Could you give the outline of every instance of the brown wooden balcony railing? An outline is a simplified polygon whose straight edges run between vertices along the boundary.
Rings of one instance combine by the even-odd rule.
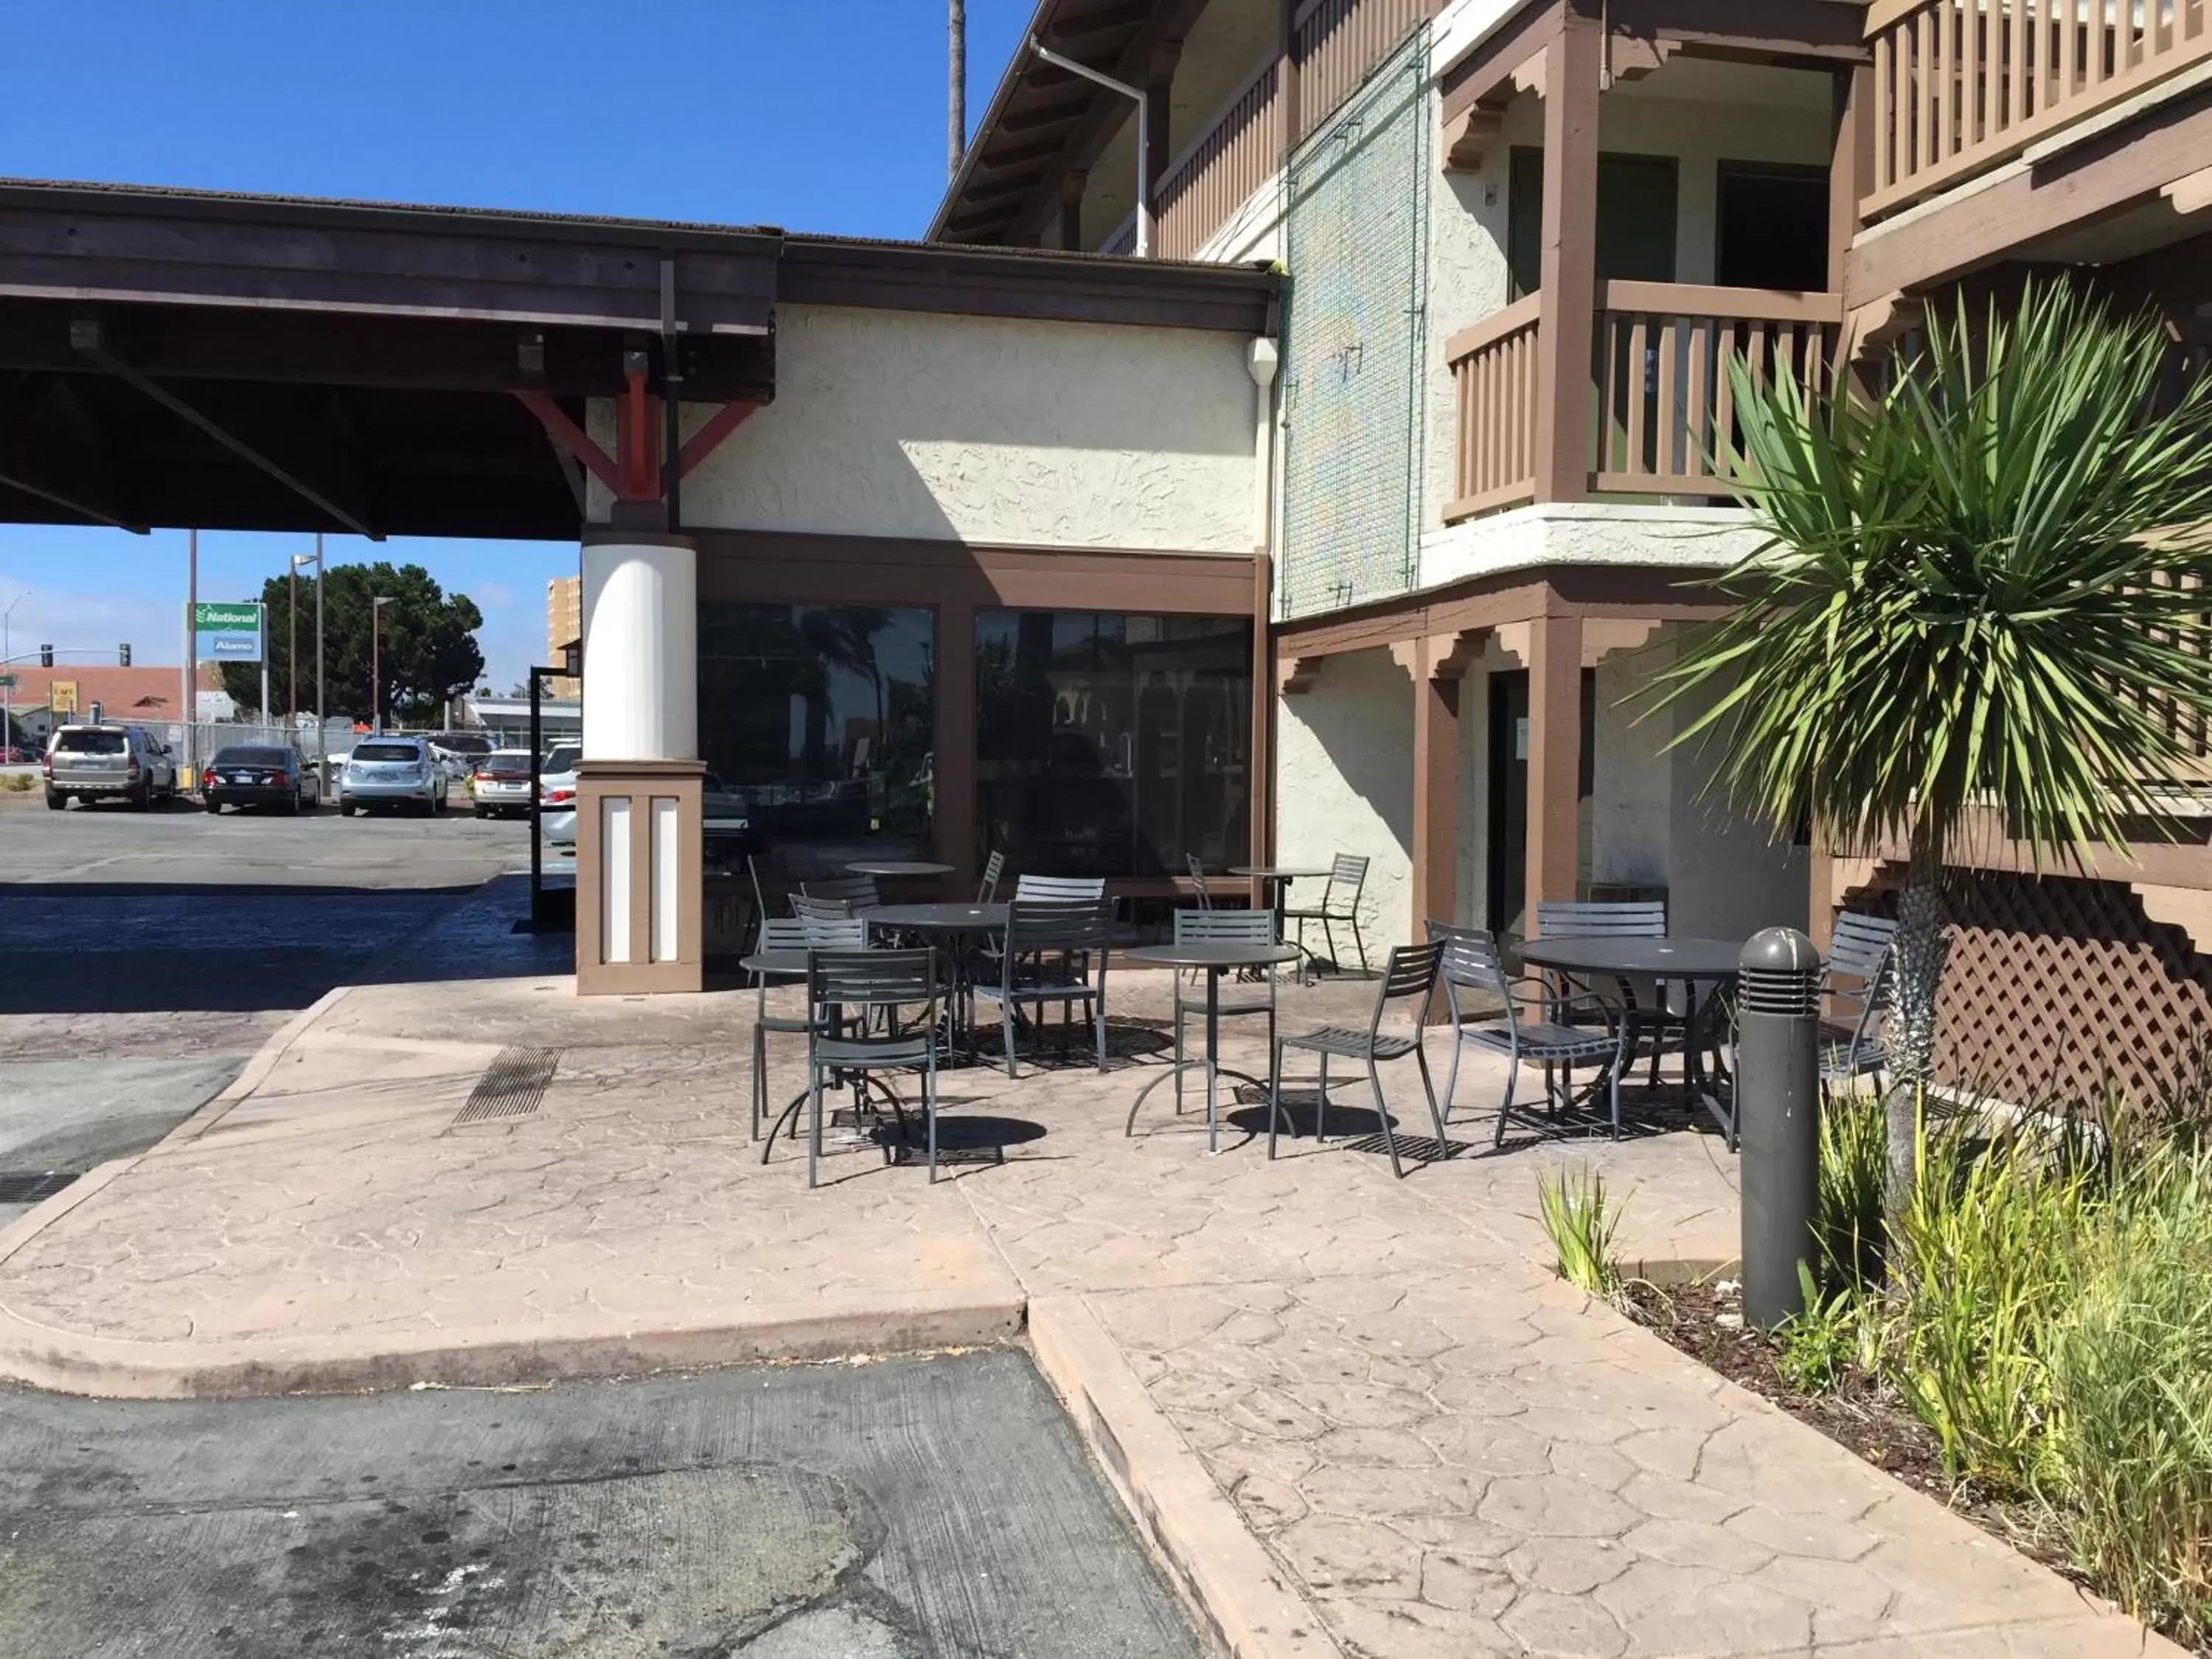
[[[1438,9],[1436,0],[1305,0],[1293,20],[1294,51],[1299,74],[1299,138],[1314,131],[1352,94],[1371,68],[1394,51],[1413,27]]]
[[[2039,139],[2212,57],[2212,4],[2206,0],[1876,0],[1868,9],[1867,32],[1874,53],[1875,162],[1871,190],[1862,204],[1868,216],[1880,215],[2009,159]]]
[[[1456,391],[1455,499],[1446,510],[1446,520],[1457,520],[1534,500],[1535,491],[1540,295],[1531,295],[1450,337],[1445,347]]]
[[[1779,369],[1820,386],[1832,375],[1844,320],[1840,295],[1613,281],[1601,285],[1595,335],[1589,487],[1594,493],[1725,498],[1732,493],[1723,449],[1735,430],[1734,394],[1727,365],[1738,352],[1761,381]],[[1445,347],[1456,391],[1455,498],[1443,514],[1452,521],[1533,501],[1536,496],[1538,372],[1540,296],[1531,295],[1451,337]]]
[[[1190,258],[1278,169],[1282,147],[1279,64],[1270,59],[1232,94],[1193,143],[1169,167],[1158,191],[1160,256],[1171,258]]]

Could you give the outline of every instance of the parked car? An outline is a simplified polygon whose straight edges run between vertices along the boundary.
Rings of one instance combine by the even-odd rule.
[[[528,816],[532,795],[532,756],[526,749],[493,750],[477,764],[472,775],[475,817],[482,818],[497,816]]]
[[[539,805],[542,834],[549,845],[574,848],[576,838],[574,804],[576,783],[575,769],[580,762],[580,744],[562,743],[549,749],[540,765]]]
[[[398,811],[416,810],[425,816],[446,810],[451,783],[423,738],[388,736],[364,739],[355,747],[338,776],[337,800],[341,815],[349,816],[357,811],[386,807]]]
[[[752,808],[747,796],[709,774],[702,779],[702,825],[704,837],[726,860],[741,866],[744,856],[758,850],[757,831],[752,822]],[[541,799],[544,836],[548,845],[573,849],[576,842],[575,778],[573,769],[545,781]]]
[[[452,780],[465,780],[482,762],[495,750],[494,740],[480,732],[444,732],[425,734],[434,757]]]
[[[219,815],[223,806],[272,808],[294,816],[307,806],[320,804],[320,783],[313,771],[292,748],[275,745],[233,745],[219,750],[203,769],[200,793],[206,811]]]
[[[179,792],[176,757],[163,740],[142,726],[67,725],[55,731],[41,762],[46,805],[62,811],[71,798],[88,803],[100,799],[121,800],[139,810],[155,801],[172,801]]]

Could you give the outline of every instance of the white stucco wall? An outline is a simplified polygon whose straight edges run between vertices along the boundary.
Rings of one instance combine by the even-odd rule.
[[[1240,337],[1202,331],[996,319],[859,308],[779,305],[776,395],[683,483],[684,519],[693,527],[811,532],[1026,545],[1250,553],[1255,538],[1255,395]],[[612,448],[612,405],[595,400],[589,411],[592,435]],[[712,416],[704,407],[686,409],[687,433]],[[606,495],[594,484],[593,516],[605,516]]]
[[[1661,507],[1603,501],[1536,504],[1432,530],[1424,535],[1419,557],[1418,586],[1431,589],[1474,577],[1554,564],[1613,564],[1696,570],[1724,568],[1758,549],[1762,537],[1741,509],[1716,507]]]
[[[1384,649],[1332,656],[1312,690],[1278,700],[1276,862],[1286,866],[1326,867],[1340,851],[1370,859],[1362,908],[1362,929],[1371,963],[1408,938],[1411,895],[1413,694],[1409,678]],[[1292,888],[1293,902],[1318,900],[1321,883],[1303,881]],[[1347,929],[1338,927],[1338,944],[1347,963],[1358,961]],[[1317,929],[1308,924],[1309,943],[1322,949]]]
[[[1675,727],[1670,710],[1645,715],[1645,706],[1632,697],[1673,659],[1672,641],[1656,640],[1640,651],[1615,653],[1595,665],[1593,786],[1589,860],[1590,881],[1601,885],[1662,887],[1668,885],[1674,823],[1673,757],[1663,750]]]

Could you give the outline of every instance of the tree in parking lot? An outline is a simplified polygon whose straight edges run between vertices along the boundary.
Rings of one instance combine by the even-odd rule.
[[[325,620],[325,703],[329,714],[372,721],[372,599],[390,596],[376,629],[378,679],[386,723],[441,720],[447,699],[468,694],[483,672],[484,660],[473,633],[483,622],[479,608],[465,594],[447,595],[423,567],[380,562],[333,566],[328,570]],[[272,702],[285,708],[290,686],[287,613],[289,582],[282,576],[266,581],[260,599],[268,608],[269,681]],[[314,708],[314,580],[302,574],[298,588],[299,705],[304,711]],[[241,708],[260,702],[258,664],[224,663],[223,688]]]
[[[2171,811],[2212,710],[2212,374],[2172,393],[2167,332],[2154,315],[2124,319],[2063,283],[2029,283],[2014,309],[1930,316],[1922,344],[1902,354],[1877,393],[1850,383],[1810,392],[1785,374],[1759,384],[1739,356],[1732,368],[1741,443],[1729,459],[1761,544],[1717,580],[1737,605],[1660,678],[1660,701],[1690,711],[1676,742],[1713,735],[1725,749],[1721,784],[1778,836],[1808,823],[1822,842],[1847,857],[1894,845],[1907,854],[1894,948],[1895,1021],[1888,1115],[1888,1200],[1896,1215],[1914,1191],[1921,1105],[1932,1073],[1945,927],[1944,870],[1985,808],[2041,861],[2080,865],[2089,849],[2171,830]]]

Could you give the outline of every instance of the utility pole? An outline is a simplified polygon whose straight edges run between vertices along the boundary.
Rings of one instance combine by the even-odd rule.
[[[316,570],[316,650],[317,653],[316,702],[318,738],[316,751],[319,775],[325,763],[327,744],[324,719],[324,580],[322,537],[317,533],[315,551],[310,555],[293,555],[290,560],[290,577],[293,591],[292,605],[295,617],[297,569],[304,564],[313,563]],[[294,744],[297,743],[296,723],[296,620],[293,624],[295,646],[291,654],[294,713]]]
[[[296,744],[298,702],[296,602],[296,583],[299,556],[291,556],[288,572],[288,725],[292,743]]]
[[[14,741],[14,729],[12,719],[12,656],[8,629],[14,608],[33,592],[27,588],[16,596],[0,614],[0,750],[9,750],[11,758]]]
[[[188,601],[185,608],[180,713],[184,724],[185,770],[188,779],[197,776],[195,745],[197,717],[197,604],[198,533],[196,526],[188,532]]]
[[[372,596],[372,732],[381,736],[383,716],[380,691],[380,612],[382,608],[392,601],[392,596]]]
[[[948,0],[949,107],[948,112],[948,178],[957,176],[967,146],[966,113],[965,0]]]

